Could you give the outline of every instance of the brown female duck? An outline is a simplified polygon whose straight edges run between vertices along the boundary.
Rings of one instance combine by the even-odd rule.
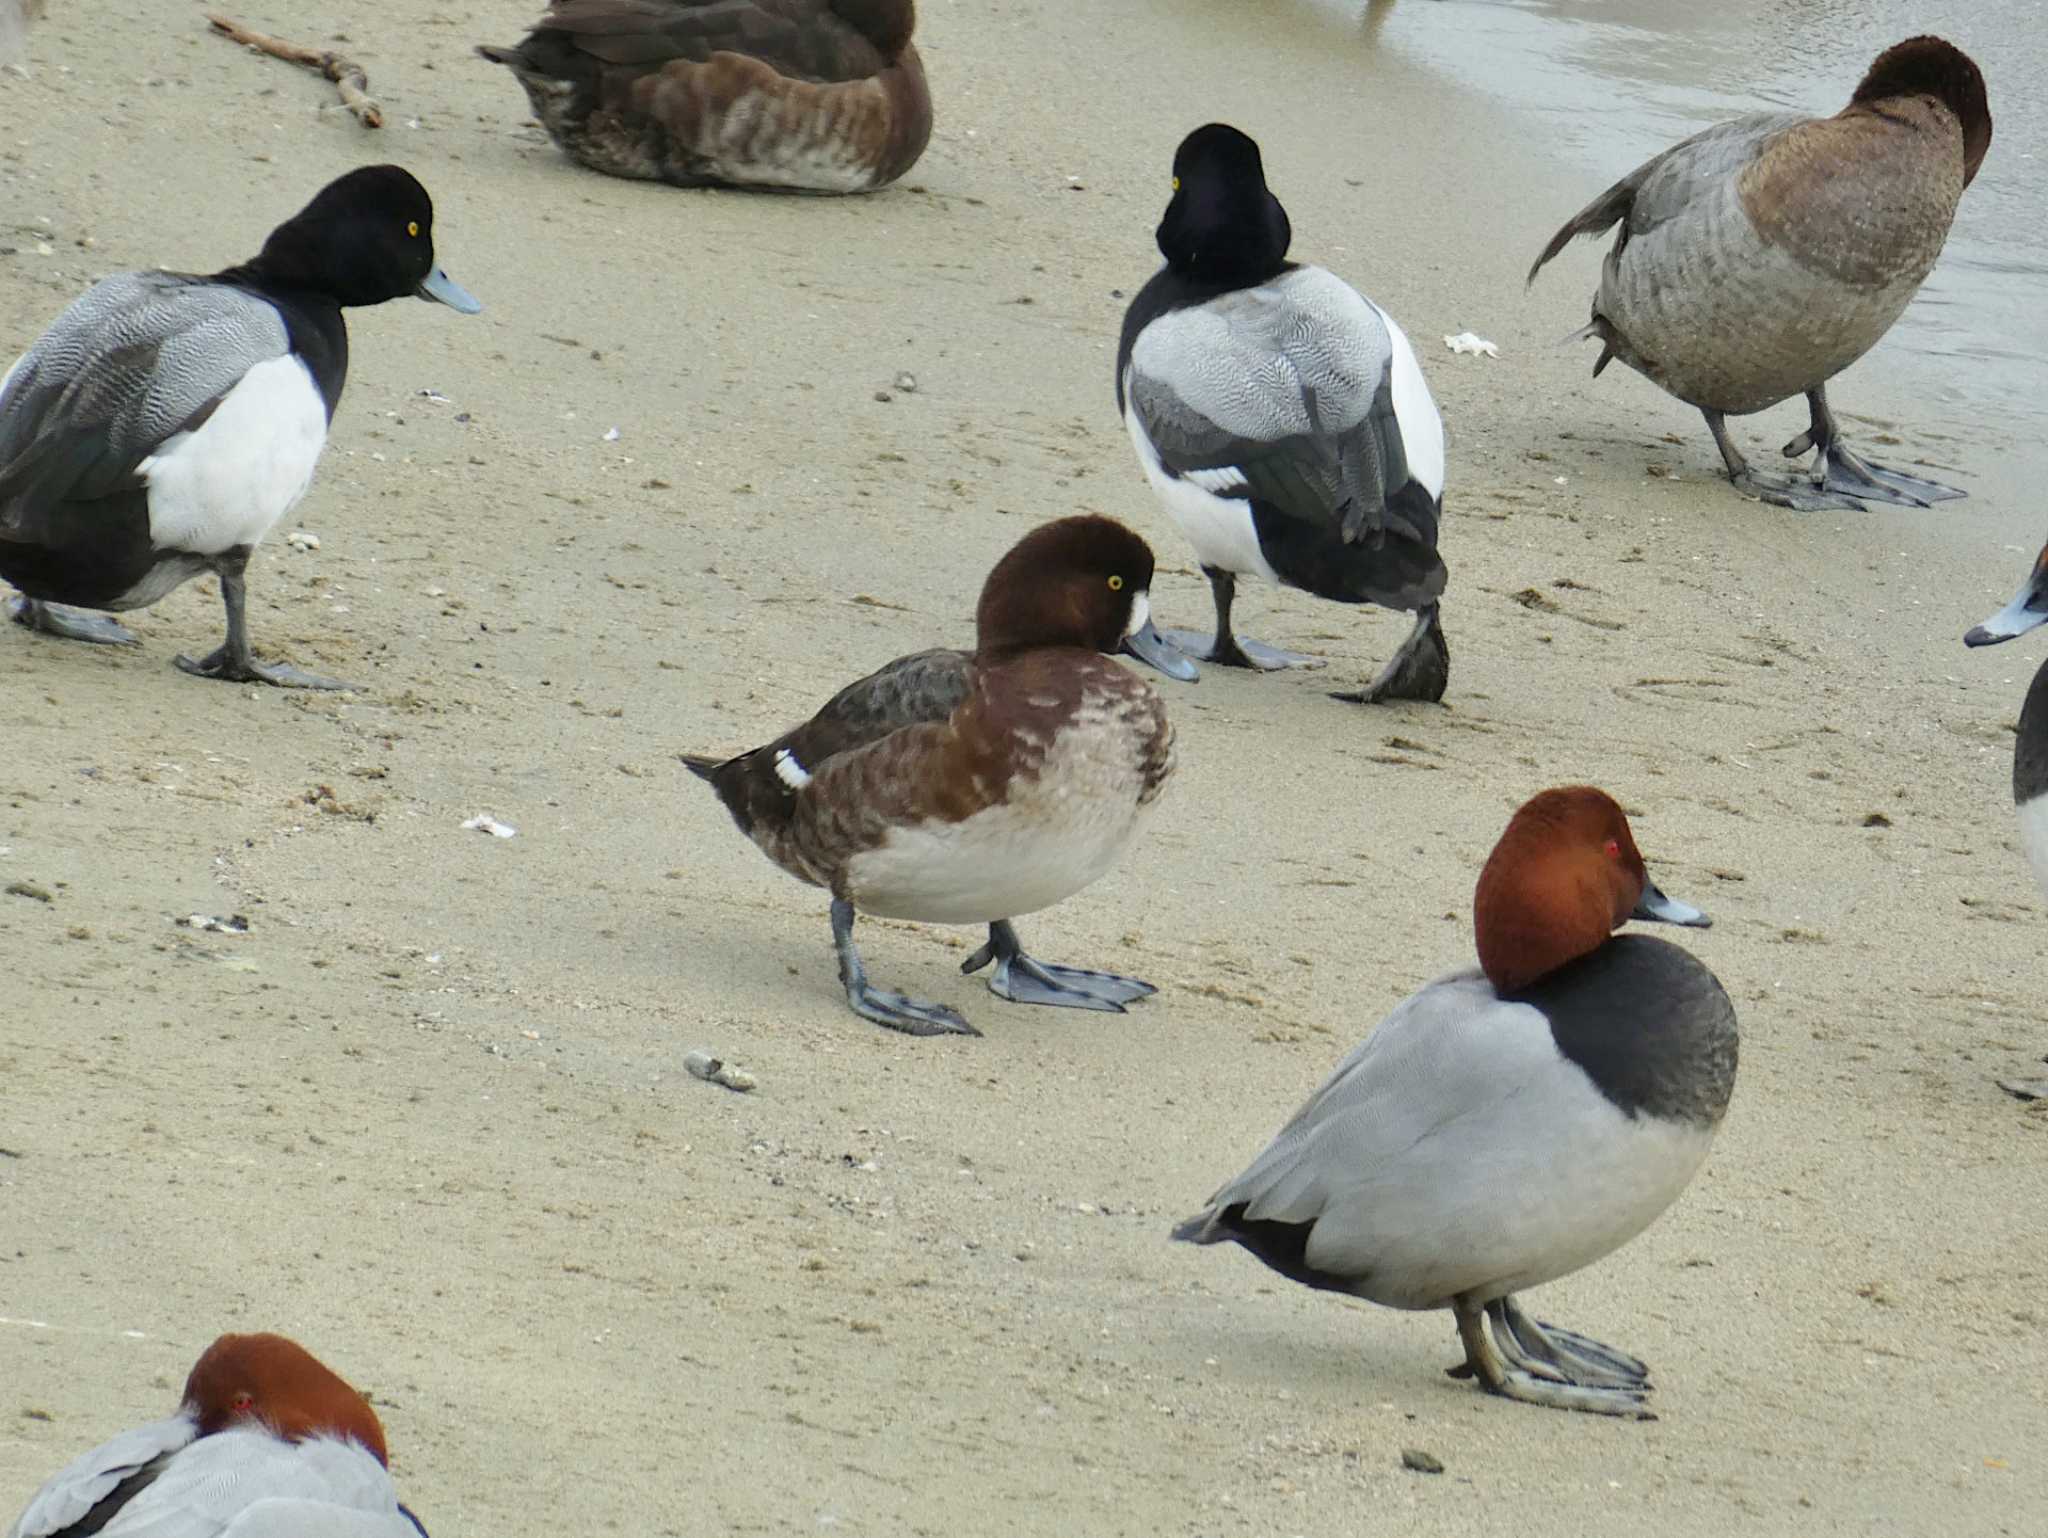
[[[1826,397],[1826,383],[1878,342],[1902,313],[1941,253],[1962,192],[1978,171],[1993,134],[1984,81],[1970,58],[1940,38],[1919,35],[1888,49],[1874,61],[1844,110],[1823,120],[1774,112],[1717,125],[1667,150],[1614,184],[1556,233],[1530,270],[1529,279],[1577,235],[1597,235],[1620,223],[1584,335],[1605,344],[1594,374],[1616,357],[1703,413],[1736,487],[1763,500],[1803,510],[1862,507],[1865,498],[1916,507],[1963,492],[1862,460],[1845,446]],[[1728,437],[1724,417],[1760,411],[1798,393],[1808,397],[1812,425],[1783,449],[1787,457],[1820,450],[1811,478],[1757,475]]]
[[[548,132],[571,157],[602,173],[687,186],[732,185],[837,193],[868,191],[896,180],[916,162],[929,140],[933,117],[921,61],[913,41],[914,0],[555,0],[547,14],[517,47],[478,46],[482,57],[511,67]]]

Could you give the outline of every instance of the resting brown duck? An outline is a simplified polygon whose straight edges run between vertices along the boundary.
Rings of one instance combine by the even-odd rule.
[[[481,56],[512,68],[548,133],[574,159],[605,174],[691,186],[732,185],[844,194],[872,190],[898,179],[917,161],[929,139],[933,117],[921,60],[913,42],[914,0],[558,0],[517,47],[478,46]]]
[[[1762,500],[1803,510],[1863,507],[1862,498],[1919,507],[1964,492],[1862,460],[1843,443],[1825,386],[1887,333],[1935,265],[1960,200],[1988,150],[1993,128],[1983,78],[1970,58],[1942,39],[1919,35],[1888,49],[1874,61],[1844,110],[1824,120],[1782,113],[1752,115],[1713,127],[1667,150],[1613,185],[1556,233],[1530,270],[1529,279],[1573,238],[1623,226],[1606,258],[1590,324],[1579,334],[1604,341],[1594,374],[1616,357],[1703,413],[1736,487]],[[1758,475],[1731,441],[1723,418],[1759,411],[1799,393],[1809,400],[1812,425],[1783,449],[1788,458],[1818,449],[1813,475],[1788,478]]]

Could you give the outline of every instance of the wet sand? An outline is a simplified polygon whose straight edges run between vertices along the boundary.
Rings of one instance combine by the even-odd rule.
[[[351,315],[355,363],[319,480],[294,518],[321,546],[265,545],[250,578],[257,645],[365,687],[335,698],[199,684],[170,663],[218,639],[218,595],[195,583],[132,621],[144,645],[118,653],[0,634],[0,878],[48,895],[0,897],[0,1513],[90,1442],[170,1408],[189,1361],[222,1328],[287,1330],[374,1394],[406,1495],[438,1538],[565,1531],[1195,1534],[2033,1531],[2044,1497],[2043,1164],[2048,1118],[1994,1088],[2048,1051],[2039,1002],[2040,901],[2016,849],[2007,791],[2012,724],[2038,647],[1965,655],[1959,634],[2010,595],[2036,511],[1995,445],[1954,420],[1905,419],[1894,457],[1931,460],[1978,492],[1945,510],[1799,518],[1730,494],[1695,414],[1553,339],[1581,321],[1598,256],[1582,249],[1521,292],[1532,250],[1603,183],[1500,105],[1347,25],[1274,0],[1132,0],[1089,19],[1052,0],[922,7],[939,127],[908,186],[861,202],[692,194],[591,176],[543,141],[510,79],[466,50],[518,37],[529,6],[456,0],[405,24],[365,12],[345,27],[391,125],[367,135],[315,77],[228,47],[171,0],[57,6],[32,37],[33,79],[0,78],[0,333],[24,346],[91,277],[131,265],[221,266],[349,165],[399,158],[435,193],[441,258],[488,306],[475,320],[409,302]],[[1161,619],[1204,623],[1207,588],[1131,463],[1108,378],[1122,301],[1147,275],[1174,142],[1216,116],[1257,134],[1305,258],[1330,264],[1389,308],[1415,338],[1451,431],[1447,704],[1361,710],[1326,698],[1376,668],[1406,623],[1256,588],[1239,605],[1245,631],[1330,658],[1326,674],[1168,685],[1183,767],[1151,829],[1109,880],[1021,927],[1041,955],[1148,975],[1163,992],[1122,1019],[1008,1006],[954,972],[971,932],[870,921],[862,936],[876,975],[965,1010],[984,1039],[913,1042],[852,1018],[834,980],[823,898],[771,870],[674,755],[763,741],[857,672],[915,647],[963,640],[987,565],[1033,522],[1079,509],[1114,513],[1155,541]],[[1459,1356],[1450,1322],[1304,1293],[1240,1255],[1165,1241],[1393,1001],[1470,956],[1470,884],[1510,810],[1538,787],[1586,778],[1621,796],[1660,883],[1718,921],[1685,941],[1729,987],[1746,1033],[1737,1100],[1708,1167],[1666,1219],[1606,1263],[1531,1295],[1533,1311],[1636,1351],[1656,1369],[1658,1423],[1624,1425],[1489,1400],[1440,1372]],[[1862,365],[1874,416],[1912,398],[1914,355],[1893,339]],[[701,1045],[759,1075],[744,1097],[689,1078],[681,1058]],[[339,29],[332,14],[276,4],[241,19],[311,43]],[[1439,338],[1468,328],[1501,343],[1500,359],[1451,357]],[[1804,420],[1784,407],[1740,430],[1771,449]],[[191,913],[248,916],[247,936],[176,927]],[[518,828],[508,841],[460,829],[480,811]]]

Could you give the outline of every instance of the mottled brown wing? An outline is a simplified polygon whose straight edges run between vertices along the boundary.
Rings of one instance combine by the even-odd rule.
[[[564,36],[580,52],[606,64],[654,70],[676,59],[702,63],[718,52],[733,52],[757,59],[784,75],[823,84],[865,79],[879,72],[888,62],[868,39],[843,21],[824,0],[561,0],[535,30]]]

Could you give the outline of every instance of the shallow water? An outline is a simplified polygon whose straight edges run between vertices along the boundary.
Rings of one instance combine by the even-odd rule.
[[[2048,85],[2048,7],[2031,0],[1732,0],[1709,6],[1676,0],[1306,0],[1310,7],[1354,21],[1369,41],[1497,98],[1530,119],[1558,155],[1586,167],[1585,199],[1664,146],[1709,124],[1750,110],[1793,109],[1825,114],[1839,109],[1870,60],[1886,46],[1916,32],[1936,31],[1968,51],[1985,71],[1994,122],[1994,145],[1964,201],[1941,261],[1910,309],[1868,365],[1886,386],[1897,381],[1925,424],[1988,442],[2030,463],[2029,482],[2048,472],[2039,426],[2048,388],[2048,266],[2038,236],[2048,225],[2048,113],[2038,88]]]

